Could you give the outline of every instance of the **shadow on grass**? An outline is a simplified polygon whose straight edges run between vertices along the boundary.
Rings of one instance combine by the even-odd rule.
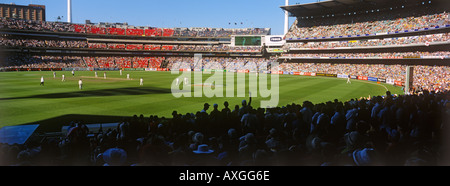
[[[154,87],[130,87],[126,88],[107,89],[95,90],[91,90],[85,91],[83,90],[71,92],[57,93],[53,93],[36,95],[20,97],[2,98],[0,98],[0,100],[9,100],[17,99],[36,98],[46,99],[65,98],[87,97],[102,96],[108,96],[131,95],[135,95],[158,94],[164,94],[171,93],[171,89],[160,88]]]

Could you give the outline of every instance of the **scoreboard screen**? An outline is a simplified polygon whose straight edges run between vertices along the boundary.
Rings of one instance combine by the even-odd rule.
[[[235,41],[235,46],[261,46],[261,36],[235,36],[234,43]]]

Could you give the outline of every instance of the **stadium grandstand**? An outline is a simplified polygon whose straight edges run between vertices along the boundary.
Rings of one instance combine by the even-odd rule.
[[[420,73],[414,73],[413,79],[406,84],[407,88],[417,90],[425,88],[431,90],[442,89],[448,89],[449,53],[449,42],[448,36],[450,28],[449,5],[446,1],[423,1],[419,0],[399,1],[366,1],[337,0],[313,3],[283,6],[282,9],[289,11],[290,15],[297,18],[285,36],[286,43],[283,47],[284,52],[278,59],[284,62],[291,62],[293,66],[303,63],[353,64],[383,64],[382,68],[373,68],[375,72],[383,71],[383,75],[374,78],[386,83],[388,74],[396,74],[401,75],[388,81],[405,86],[406,67],[413,67],[418,72],[433,68],[445,74],[446,78],[439,82],[426,81],[426,85],[418,82],[424,82]],[[356,68],[349,71],[349,67],[344,65],[346,70],[339,70],[335,72],[357,79],[365,79],[372,74],[350,74],[352,70],[357,72]],[[390,69],[397,69],[397,67],[402,68],[400,73]],[[307,73],[322,72],[313,69]],[[319,64],[318,70],[324,65]]]
[[[97,166],[106,165],[183,166],[187,165],[202,166],[207,165],[230,166],[277,165],[318,166],[322,165],[355,166],[366,165],[423,166],[450,165],[444,154],[448,152],[447,136],[449,119],[450,63],[450,34],[449,3],[445,0],[330,0],[321,2],[280,6],[296,19],[284,36],[271,35],[271,28],[157,28],[114,23],[82,24],[2,18],[0,22],[0,71],[116,71],[121,70],[158,71],[206,69],[283,74],[295,76],[321,76],[333,78],[345,78],[403,87],[404,94],[394,95],[387,91],[385,95],[374,95],[370,98],[343,100],[332,100],[322,103],[314,103],[307,101],[270,108],[253,108],[245,102],[230,109],[207,111],[210,105],[206,103],[203,111],[197,110],[184,114],[173,112],[170,119],[151,114],[150,118],[134,116],[111,125],[89,126],[79,120],[64,125],[63,137],[46,136],[39,141],[38,150],[18,145],[2,144],[3,158],[0,165],[82,165]],[[211,148],[205,156],[198,156],[198,151],[206,143]],[[269,71],[267,65],[274,61],[278,62],[277,71]],[[195,54],[203,54],[203,63],[199,67],[195,60]],[[112,160],[110,151],[125,158]],[[246,44],[245,40],[257,39],[254,44]]]

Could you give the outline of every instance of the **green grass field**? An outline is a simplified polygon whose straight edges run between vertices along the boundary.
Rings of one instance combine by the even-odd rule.
[[[165,72],[124,71],[122,76],[116,71],[107,71],[108,78],[103,80],[103,72],[98,72],[99,78],[94,78],[94,72],[88,71],[77,71],[74,78],[70,71],[58,71],[55,79],[51,71],[33,71],[31,72],[6,72],[0,73],[0,126],[36,123],[44,123],[52,118],[60,118],[66,116],[79,117],[79,115],[96,116],[112,120],[118,117],[126,117],[143,114],[146,118],[151,115],[170,117],[173,110],[183,113],[200,111],[206,101],[211,105],[215,103],[219,104],[219,109],[223,109],[223,101],[229,101],[231,109],[241,104],[242,99],[248,99],[248,95],[244,97],[215,97],[211,98],[205,97],[175,98],[171,92],[171,84],[178,75]],[[381,84],[365,81],[352,80],[352,84],[346,84],[346,79],[284,75],[279,75],[279,106],[294,103],[301,103],[306,100],[317,103],[335,100],[345,101],[356,98],[378,95],[384,95],[387,88],[394,94],[401,94],[401,89],[387,84]],[[269,100],[259,95],[253,98],[252,106],[259,107],[261,100]],[[79,78],[83,79],[83,90],[78,90],[78,82]],[[39,86],[41,76],[45,77],[45,86]],[[139,86],[139,77],[144,77],[144,86]],[[65,74],[66,82],[61,81],[61,74]],[[207,79],[211,75],[203,74],[203,79]],[[132,80],[125,79],[128,72]],[[66,120],[56,120],[56,122],[63,122]]]

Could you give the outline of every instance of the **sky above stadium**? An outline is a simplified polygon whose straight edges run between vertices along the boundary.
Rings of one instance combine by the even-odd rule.
[[[278,35],[283,34],[284,13],[280,7],[285,4],[285,0],[72,0],[72,23],[85,23],[85,20],[89,20],[94,23],[104,22],[115,23],[122,23],[126,22],[130,25],[137,26],[168,27],[166,28],[181,27],[200,27],[223,28],[272,28],[272,35]],[[58,16],[63,21],[67,21],[67,0],[0,0],[0,3],[8,4],[13,3],[19,5],[38,4],[46,6],[46,17],[47,21],[57,21]],[[290,0],[290,4],[318,2],[316,0]],[[294,22],[294,18],[290,18],[290,25]]]

